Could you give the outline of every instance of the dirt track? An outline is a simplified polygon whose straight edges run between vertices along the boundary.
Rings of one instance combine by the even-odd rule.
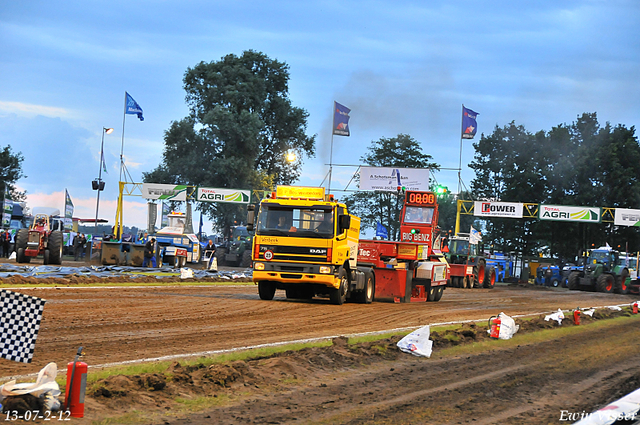
[[[512,316],[580,307],[627,304],[638,297],[515,286],[499,286],[493,289],[448,289],[439,303],[396,304],[388,302],[376,302],[371,305],[349,304],[334,306],[322,298],[307,302],[286,300],[279,290],[274,301],[260,301],[254,285],[219,287],[180,287],[92,288],[63,287],[54,289],[20,288],[19,292],[48,299],[32,364],[25,365],[0,359],[0,377],[37,372],[51,360],[62,368],[72,359],[78,346],[85,346],[85,361],[91,365],[232,348],[282,341],[343,335],[470,319],[485,319],[502,311]],[[354,384],[358,392],[363,392],[375,381],[371,389],[375,394],[381,386],[389,385],[384,398],[373,397],[364,404],[374,410],[388,412],[374,419],[382,421],[389,415],[389,423],[412,422],[406,412],[429,403],[431,397],[450,395],[448,409],[454,409],[457,398],[461,413],[479,403],[484,381],[491,381],[493,371],[527,389],[519,396],[536,400],[542,391],[566,386],[567,382],[555,381],[563,376],[562,371],[536,382],[518,378],[536,370],[537,362],[554,351],[559,359],[570,357],[575,352],[570,343],[561,342],[547,347],[515,349],[498,363],[488,355],[482,355],[470,363],[462,359],[451,361],[418,360],[403,354],[396,359],[395,373],[389,373],[388,364],[378,364],[369,369],[332,376],[333,370],[322,372],[319,376],[332,378],[313,400],[317,404],[319,397],[330,397],[328,408],[370,399],[353,396],[354,400],[349,403]],[[288,423],[293,416],[283,422],[273,417],[261,421],[254,410],[239,409],[243,412],[233,420],[210,423],[246,423],[241,419],[253,418],[259,423]],[[332,415],[304,414],[305,420],[327,419],[329,423],[339,423],[350,418],[357,423],[370,423],[361,415],[344,417]],[[260,396],[261,403],[272,405],[287,397],[286,392]],[[402,398],[404,381],[423,399]],[[430,420],[424,423],[444,423],[456,417],[463,422],[471,418],[462,413],[457,416],[449,412],[444,422]],[[455,379],[456,363],[467,366],[468,370]],[[417,389],[427,381],[436,389],[422,392]],[[456,396],[456,388],[464,388],[464,396]],[[479,422],[474,423],[534,423],[530,422]],[[518,412],[538,412],[520,407]],[[638,361],[633,362],[637,373]],[[376,379],[387,375],[389,379]],[[583,343],[577,337],[575,343]]]

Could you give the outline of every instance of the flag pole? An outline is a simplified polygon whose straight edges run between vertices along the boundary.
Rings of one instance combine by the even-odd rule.
[[[458,179],[458,197],[460,197],[461,185],[461,172],[462,152],[462,144],[463,140],[462,135],[464,131],[463,125],[464,121],[464,104],[462,104],[461,125],[460,139],[459,158]]]
[[[122,181],[123,167],[124,163],[123,154],[124,143],[125,123],[126,114],[127,100],[127,92],[125,91],[124,105],[123,114],[123,127],[121,139],[121,144],[120,165],[120,174],[119,181]]]
[[[328,183],[328,194],[330,194],[331,190],[332,168],[332,161],[333,145],[334,133],[335,119],[336,103],[334,100],[334,106],[332,112],[332,124],[331,137],[330,158],[330,163]]]

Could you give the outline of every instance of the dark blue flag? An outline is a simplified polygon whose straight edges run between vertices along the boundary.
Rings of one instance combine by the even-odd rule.
[[[202,238],[202,234],[203,220],[203,215],[201,212],[199,225],[198,238],[200,239]]]
[[[334,109],[333,132],[334,135],[346,136],[350,136],[350,131],[348,126],[350,109],[334,101]]]
[[[462,138],[467,139],[473,139],[476,133],[477,127],[476,118],[478,114],[470,109],[463,107],[462,128]]]
[[[377,223],[376,234],[376,236],[382,237],[383,238],[388,239],[388,234],[387,230],[381,223]]]
[[[139,105],[127,92],[125,92],[126,96],[126,109],[125,113],[128,114],[136,114],[141,121],[144,121],[143,112],[142,108]]]

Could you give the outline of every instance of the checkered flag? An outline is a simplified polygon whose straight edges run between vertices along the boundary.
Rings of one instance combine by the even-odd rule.
[[[0,290],[0,357],[18,362],[30,363],[32,359],[35,347],[35,342],[40,326],[43,311],[46,300],[6,290]]]

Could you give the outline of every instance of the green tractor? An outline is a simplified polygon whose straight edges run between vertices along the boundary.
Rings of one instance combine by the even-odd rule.
[[[611,293],[615,292],[625,294],[629,293],[629,286],[630,276],[629,267],[626,263],[626,253],[620,253],[607,246],[591,250],[588,254],[585,264],[581,271],[572,271],[568,278],[568,286],[570,290],[594,290],[598,292]]]
[[[251,266],[252,259],[251,259],[253,232],[250,233],[245,226],[235,226],[231,228],[231,234],[230,238],[217,248],[215,255],[219,266],[225,266],[242,267],[246,268]]]

